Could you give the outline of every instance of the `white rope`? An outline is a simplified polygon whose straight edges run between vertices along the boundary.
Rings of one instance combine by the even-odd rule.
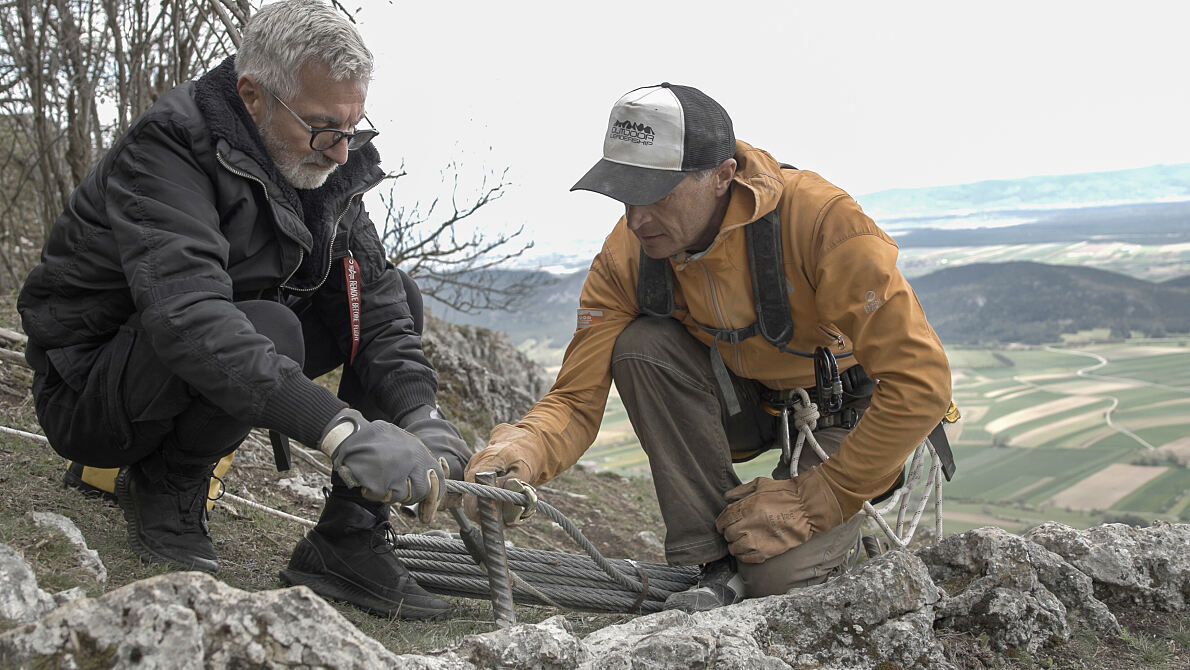
[[[943,523],[941,486],[942,479],[941,475],[942,463],[933,444],[927,439],[918,445],[909,461],[908,472],[902,485],[894,491],[889,500],[878,510],[869,502],[865,501],[863,511],[889,539],[895,548],[903,549],[910,543],[932,494],[934,498],[936,538],[941,540]],[[803,445],[808,443],[816,455],[824,462],[830,458],[817,441],[813,434],[819,415],[817,406],[809,400],[808,392],[799,388],[794,411],[794,424],[799,436],[791,458],[790,473],[796,473]],[[928,449],[931,459],[930,468],[921,497],[912,515],[908,529],[904,529],[904,520],[909,508],[912,491],[921,483],[924,466],[924,454]],[[882,516],[891,511],[895,506],[898,511],[895,531]]]
[[[3,426],[0,426],[0,432],[16,435],[37,441],[43,444],[48,444],[48,439],[41,435],[27,432]]]
[[[293,515],[224,491],[219,500],[229,500],[280,518],[286,520],[308,527],[313,528],[316,524],[315,522],[304,518]]]

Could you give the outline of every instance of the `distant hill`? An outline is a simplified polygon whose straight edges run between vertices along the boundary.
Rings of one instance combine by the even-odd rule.
[[[979,212],[1062,209],[1078,206],[1094,206],[1190,200],[1190,163],[1111,171],[1049,176],[1038,176],[1007,180],[989,180],[965,184],[907,189],[894,189],[861,195],[856,198],[868,213],[883,223],[903,217],[953,216]]]
[[[923,219],[899,219],[903,229],[890,231],[900,247],[945,247],[1038,244],[1086,241],[1157,245],[1190,243],[1190,201],[1182,202],[1137,204],[1054,210],[1023,210],[1012,213],[1015,219],[1030,221],[1014,225],[978,226],[964,219],[976,217],[938,217]]]
[[[1190,332],[1190,276],[1157,283],[1092,268],[1024,262],[973,264],[950,268],[911,279],[932,325],[946,344],[1039,343],[1058,341],[1062,333],[1109,327],[1120,337],[1134,330],[1152,336]],[[428,300],[432,313],[449,321],[504,331],[518,346],[529,340],[557,348],[566,346],[574,330],[578,298],[586,272],[553,276],[526,298],[515,312],[460,314]]]
[[[1002,342],[1042,343],[1060,340],[1060,334],[1107,327],[1122,337],[1135,330],[1151,336],[1190,332],[1190,286],[1185,282],[1154,283],[1111,272],[1085,267],[1048,265],[1029,262],[980,263],[942,270],[916,278],[912,282],[930,322],[944,342],[951,344],[984,344]]]

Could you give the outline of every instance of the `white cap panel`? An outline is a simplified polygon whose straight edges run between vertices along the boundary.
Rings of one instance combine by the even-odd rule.
[[[603,154],[605,159],[616,163],[654,169],[680,171],[682,167],[685,130],[683,113],[680,102],[668,87],[649,87],[630,92],[617,101],[612,109],[604,142]]]

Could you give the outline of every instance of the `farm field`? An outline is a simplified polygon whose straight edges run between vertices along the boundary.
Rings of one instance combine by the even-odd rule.
[[[961,435],[953,444],[958,469],[953,481],[943,486],[945,533],[957,532],[984,525],[996,525],[1017,533],[1049,519],[1082,528],[1106,521],[1146,522],[1158,519],[1190,521],[1190,351],[1190,337],[1099,342],[1073,336],[1061,345],[994,349],[948,349],[954,376],[954,397],[964,416]],[[611,470],[626,476],[649,477],[647,458],[635,439],[622,404],[613,391],[600,435],[582,460],[589,467]],[[738,475],[744,480],[768,474],[777,460],[775,452],[736,466]],[[931,504],[919,527],[933,528]]]
[[[980,262],[1030,261],[1047,264],[1088,266],[1158,281],[1181,276],[1190,260],[1190,243],[1153,244],[1134,244],[1112,241],[1081,240],[1039,244],[1031,243],[946,247],[903,247],[899,253],[898,265],[906,276],[912,278],[941,268]]]

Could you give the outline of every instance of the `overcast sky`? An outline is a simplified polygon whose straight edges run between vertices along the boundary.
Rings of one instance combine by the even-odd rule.
[[[358,0],[360,28],[378,60],[368,103],[369,118],[383,131],[377,142],[390,171],[406,161],[401,198],[428,199],[438,193],[439,172],[452,162],[460,165],[464,191],[473,188],[484,171],[509,169],[510,193],[476,220],[488,230],[524,224],[541,252],[593,253],[622,210],[620,205],[596,194],[567,190],[599,158],[610,105],[627,90],[664,81],[696,86],[720,102],[732,116],[737,136],[796,166],[814,170],[856,196],[886,189],[1190,162],[1190,2],[1148,2],[729,2],[634,0],[627,2],[454,2]]]

